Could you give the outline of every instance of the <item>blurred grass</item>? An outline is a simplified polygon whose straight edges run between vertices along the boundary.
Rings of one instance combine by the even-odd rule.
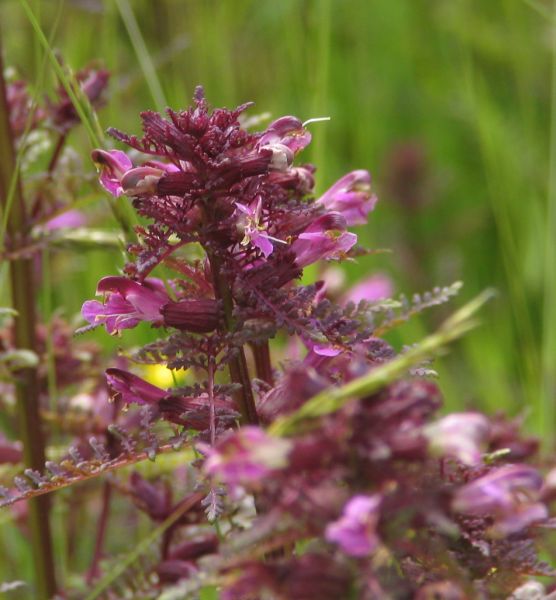
[[[196,84],[203,84],[211,104],[231,106],[250,100],[257,102],[251,113],[270,111],[275,116],[294,113],[303,119],[330,115],[331,122],[311,125],[314,141],[305,158],[318,164],[320,192],[347,170],[366,167],[373,173],[380,202],[367,227],[358,229],[363,243],[373,248],[391,248],[393,253],[371,256],[345,268],[352,281],[379,270],[393,277],[397,290],[408,294],[459,280],[465,281],[464,300],[490,285],[499,289],[499,297],[483,311],[483,323],[438,364],[447,407],[454,410],[469,406],[529,414],[527,424],[553,445],[556,348],[555,154],[549,126],[555,127],[552,65],[555,13],[550,2],[541,0],[457,0],[374,0],[224,0],[125,0],[64,0],[64,12],[55,35],[54,46],[74,70],[98,58],[112,71],[111,101],[100,113],[101,125],[138,133],[140,110],[156,108],[163,96],[174,109],[188,105]],[[106,249],[74,254],[51,252],[50,281],[43,304],[49,312],[61,306],[69,317],[93,294],[98,278],[121,267],[121,254]],[[32,82],[39,82],[43,53],[18,0],[3,0],[0,15],[6,39],[6,61]],[[416,341],[443,319],[444,309],[406,326],[391,339],[396,345]],[[145,326],[116,341],[101,333],[91,336],[109,349],[143,342],[151,334]],[[56,2],[37,0],[30,3],[47,37],[54,24]],[[85,168],[93,172],[85,130],[73,133],[71,142],[82,152]],[[398,166],[410,147],[417,156],[417,178]],[[122,19],[126,7],[133,11],[138,27]],[[404,172],[410,192],[395,192]],[[0,563],[0,581],[9,577],[11,567]],[[25,551],[14,536],[13,560]],[[11,529],[1,527],[0,554],[5,540]],[[56,82],[52,74],[43,89],[51,90]],[[115,226],[106,208],[106,226]],[[5,304],[5,291],[0,288],[0,305]],[[106,206],[99,190],[98,207]]]

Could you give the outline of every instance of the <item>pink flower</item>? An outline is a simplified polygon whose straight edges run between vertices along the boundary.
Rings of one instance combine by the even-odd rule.
[[[262,198],[259,196],[256,202],[255,208],[249,207],[236,201],[237,210],[242,213],[237,227],[243,232],[244,236],[241,244],[245,246],[251,244],[259,249],[266,258],[274,251],[272,240],[278,243],[287,244],[283,241],[268,235],[265,231],[265,226],[261,225],[262,207]]]
[[[140,283],[120,276],[109,276],[102,278],[97,287],[97,294],[105,294],[107,300],[103,303],[96,301],[88,301],[83,304],[82,315],[92,325],[104,325],[109,334],[117,334],[123,329],[135,327],[140,321],[146,321],[158,325],[164,324],[160,309],[170,300],[161,281],[151,277]]]
[[[477,413],[453,413],[441,419],[435,423],[431,423],[424,428],[424,433],[429,441],[429,449],[436,455],[451,457],[456,459],[469,466],[473,466],[482,463],[482,447],[486,444],[490,428],[488,419],[484,415]]]
[[[114,394],[118,395],[119,399],[125,404],[130,404],[155,405],[168,395],[166,391],[151,384],[130,372],[115,368],[109,368],[106,372],[106,380],[108,385]]]
[[[345,554],[356,557],[365,557],[374,552],[380,542],[376,529],[380,516],[379,510],[382,498],[378,493],[371,496],[356,495],[345,505],[342,516],[336,521],[327,525],[325,536],[328,541],[337,543]]]
[[[367,221],[367,216],[374,208],[378,198],[370,192],[370,187],[371,177],[367,170],[356,170],[344,176],[340,179],[319,198],[316,202],[322,204],[327,210],[340,212],[345,217],[347,225],[352,225],[365,224]]]
[[[118,197],[124,194],[131,197],[156,195],[158,182],[166,174],[179,172],[179,170],[175,165],[163,163],[159,161],[151,161],[141,166],[134,168],[132,162],[124,152],[117,150],[108,150],[96,149],[91,154],[92,159],[100,170],[100,183],[113,196]]]
[[[296,264],[300,267],[304,267],[317,261],[335,258],[339,258],[353,247],[357,241],[357,236],[352,233],[345,231],[347,223],[344,217],[339,212],[330,212],[318,218],[305,229],[292,244],[291,249],[296,255]]]
[[[269,436],[260,428],[253,426],[247,426],[225,437],[213,448],[204,444],[198,444],[199,448],[208,456],[203,469],[208,475],[216,477],[230,486],[256,484],[273,471],[287,466],[287,458],[292,446],[290,441]]]
[[[506,536],[519,531],[535,522],[542,521],[548,517],[547,507],[539,501],[543,479],[537,470],[527,465],[506,465],[491,471],[487,474],[465,485],[455,493],[452,503],[452,508],[457,512],[468,514],[493,517],[495,522],[492,531],[493,535]]]
[[[129,170],[125,172],[121,179],[121,187],[124,194],[131,197],[146,196],[151,196],[157,194],[157,187],[158,183],[166,171],[165,170],[149,166],[141,166]]]
[[[291,116],[284,116],[270,124],[257,143],[257,148],[261,150],[269,150],[273,153],[270,163],[270,168],[279,171],[287,170],[291,165],[296,154],[307,146],[311,140],[311,135],[307,129],[305,129],[301,121],[295,117]]]
[[[375,274],[361,281],[353,287],[348,290],[340,299],[340,304],[346,304],[352,302],[357,305],[360,301],[365,300],[370,302],[374,302],[391,297],[393,292],[393,287],[391,279],[387,276],[382,274]]]
[[[197,396],[185,396],[175,395],[148,382],[130,372],[116,368],[109,368],[106,372],[106,379],[113,396],[118,398],[124,404],[135,404],[151,406],[156,415],[172,423],[181,425],[188,428],[203,431],[209,427],[210,419],[210,404],[208,394],[202,393]],[[238,418],[238,413],[233,409],[231,399],[225,396],[219,396],[214,402],[217,418],[221,425],[227,427]]]
[[[70,209],[54,217],[46,222],[44,226],[48,231],[53,231],[58,229],[83,227],[86,223],[86,216],[81,212],[74,209]]]
[[[117,150],[106,151],[99,149],[95,149],[91,154],[91,158],[100,170],[100,184],[113,196],[118,197],[123,194],[123,189],[121,183],[122,178],[126,172],[132,169],[133,165],[130,159],[124,152]]]

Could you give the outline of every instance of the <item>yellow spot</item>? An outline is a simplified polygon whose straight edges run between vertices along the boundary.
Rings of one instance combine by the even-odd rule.
[[[145,365],[143,368],[143,373],[146,380],[152,384],[162,388],[172,388],[176,383],[179,384],[183,383],[185,376],[185,371],[173,371],[169,369],[164,365]]]

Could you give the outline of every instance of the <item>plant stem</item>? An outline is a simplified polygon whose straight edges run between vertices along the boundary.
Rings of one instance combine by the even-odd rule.
[[[106,534],[110,510],[112,491],[112,486],[108,481],[104,483],[103,488],[102,509],[98,526],[92,563],[87,574],[87,582],[90,584],[99,577],[100,573],[99,565],[102,555],[102,550]]]
[[[272,368],[269,343],[268,340],[261,342],[253,342],[251,345],[255,362],[256,373],[258,378],[264,381],[271,386],[274,386],[274,376]]]
[[[214,389],[214,359],[212,355],[208,358],[208,368],[207,372],[208,384],[209,408],[210,412],[210,444],[214,447],[216,439],[216,416],[215,412]]]
[[[230,361],[229,369],[232,382],[240,384],[242,388],[235,396],[243,422],[254,424],[259,422],[249,375],[245,353],[243,347],[239,347],[237,356]],[[226,329],[230,332],[234,331],[235,324],[233,314],[233,298],[229,284],[223,272],[221,259],[211,248],[205,248],[210,263],[216,299],[222,301]]]
[[[12,177],[16,177],[14,201],[7,219],[8,245],[24,243],[28,230],[24,202],[19,174],[15,172],[16,162],[12,133],[10,128],[3,63],[0,44],[0,198],[3,211],[8,211],[7,200]],[[39,400],[40,390],[36,367],[24,367],[16,373],[16,405],[19,434],[24,446],[24,461],[27,467],[40,471],[44,469],[45,457],[44,442],[39,411]],[[55,574],[49,520],[49,499],[43,497],[29,500],[29,524],[36,582],[36,597],[42,599],[52,598],[56,591]],[[35,297],[33,263],[29,258],[18,258],[10,262],[10,274],[12,305],[18,312],[14,324],[14,341],[17,349],[36,350],[35,327]]]
[[[53,152],[47,168],[47,172],[50,178],[51,178],[56,167],[64,146],[66,139],[66,134],[61,134],[59,137]]]

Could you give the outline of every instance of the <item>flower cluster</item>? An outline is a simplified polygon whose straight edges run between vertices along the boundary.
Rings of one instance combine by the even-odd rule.
[[[142,113],[143,135],[139,137],[111,129],[111,135],[135,151],[95,149],[92,157],[100,172],[100,184],[120,202],[129,197],[135,209],[150,224],[137,228],[138,243],[127,248],[131,258],[120,275],[105,276],[96,287],[100,300],[86,301],[82,312],[90,327],[103,326],[112,335],[146,322],[157,329],[158,339],[133,354],[132,363],[163,364],[174,372],[187,371],[191,385],[162,389],[127,369],[112,367],[105,374],[113,398],[124,404],[138,404],[194,440],[196,483],[188,488],[181,505],[188,508],[163,543],[162,560],[156,569],[161,585],[183,581],[194,587],[202,570],[221,583],[223,599],[273,598],[490,598],[510,593],[532,575],[553,575],[553,571],[537,559],[535,546],[540,526],[547,526],[552,487],[528,461],[535,451],[535,442],[519,437],[516,425],[498,416],[492,419],[473,411],[434,418],[443,401],[436,385],[424,377],[428,369],[417,369],[404,380],[386,382],[382,390],[356,398],[319,418],[317,427],[300,427],[286,439],[273,434],[272,424],[303,409],[313,397],[366,376],[395,358],[397,352],[381,338],[375,315],[392,312],[390,281],[378,275],[331,301],[335,291],[325,280],[303,286],[297,281],[308,264],[357,256],[357,236],[347,227],[364,224],[375,203],[368,171],[349,172],[318,198],[313,195],[315,167],[297,164],[297,157],[312,140],[307,125],[291,115],[275,120],[262,133],[243,129],[240,118],[246,107],[210,110],[200,87],[189,110]],[[158,522],[167,517],[176,506],[169,491],[134,475],[128,490],[137,505]],[[269,343],[281,332],[306,349],[277,369]],[[454,290],[447,287],[416,301],[414,311],[447,300]],[[209,523],[226,523],[220,539],[200,529],[205,508]],[[170,539],[180,527],[186,543]],[[204,536],[196,543],[186,538],[200,533]],[[239,524],[249,519],[246,532]],[[158,278],[172,270],[172,278]]]

